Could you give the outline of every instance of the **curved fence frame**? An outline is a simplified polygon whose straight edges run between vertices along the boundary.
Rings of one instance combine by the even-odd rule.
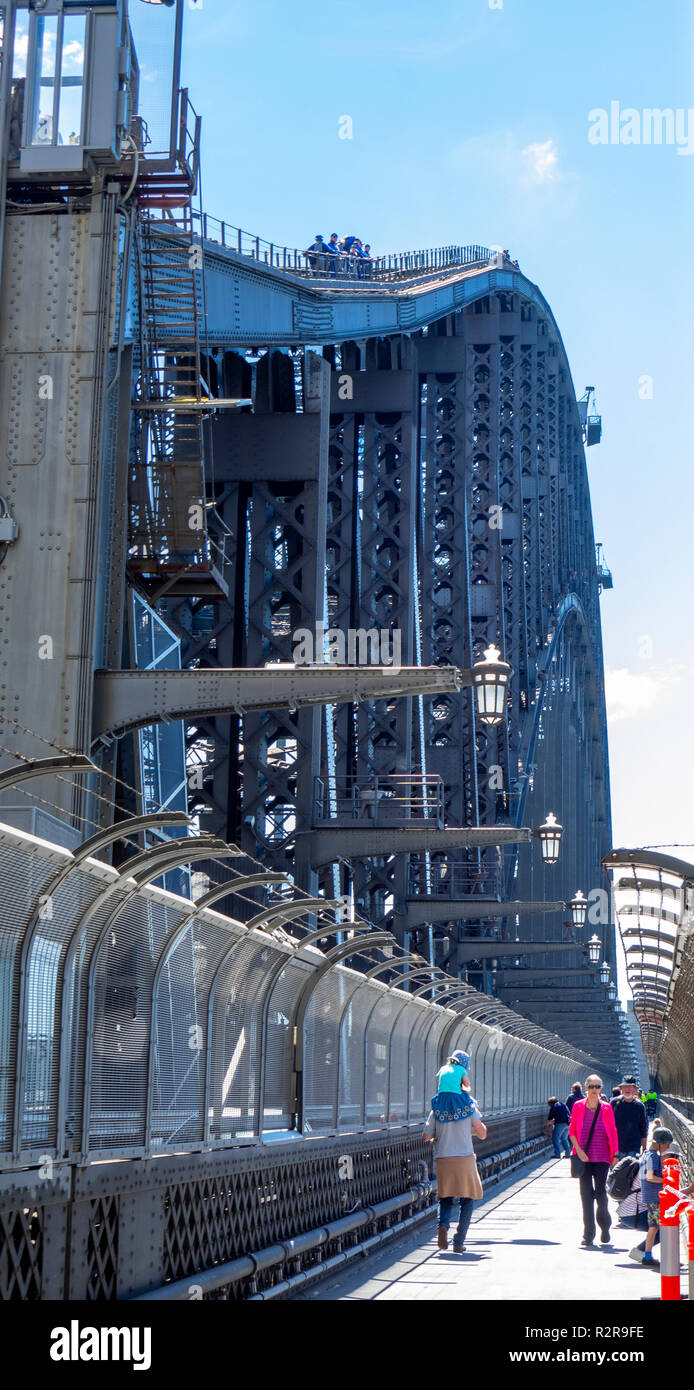
[[[393,937],[364,923],[349,923],[348,936],[326,951],[317,946],[331,928],[315,928],[316,909],[338,911],[333,901],[305,899],[254,914],[258,927],[218,913],[211,904],[225,894],[219,884],[194,904],[152,884],[168,859],[167,846],[136,856],[120,868],[0,825],[0,985],[3,1023],[0,1033],[0,1144],[4,1167],[20,1166],[51,1158],[78,1162],[257,1144],[269,1133],[330,1134],[420,1125],[428,1113],[437,1067],[456,1046],[470,1052],[472,1085],[483,1109],[492,1116],[543,1103],[549,1090],[566,1087],[589,1066],[589,1059],[464,984],[427,971],[418,958],[393,956]],[[192,860],[237,853],[219,842],[196,838],[171,843],[170,854]],[[227,880],[229,895],[244,883],[259,887],[274,876],[259,874]],[[307,918],[303,937],[288,936],[283,924]],[[50,912],[37,914],[36,906],[49,886]],[[20,1014],[15,987],[21,965],[23,1002]]]

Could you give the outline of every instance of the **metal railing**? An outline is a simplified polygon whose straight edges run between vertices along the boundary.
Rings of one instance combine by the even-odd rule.
[[[345,282],[370,284],[424,276],[461,268],[483,267],[498,261],[498,254],[481,245],[449,246],[392,253],[367,259],[343,253],[334,254],[326,248],[325,252],[292,248],[271,242],[203,212],[196,218],[198,234],[206,241],[215,242],[227,249],[268,267],[323,282],[334,287]],[[512,262],[505,257],[504,264],[510,267]]]
[[[429,865],[419,857],[411,856],[408,868],[408,894],[413,897],[420,896],[457,900],[472,897],[482,897],[500,901],[502,894],[502,870],[499,864],[477,864],[461,861],[433,862]]]
[[[444,823],[444,783],[439,775],[409,774],[334,777],[326,781],[320,778],[315,778],[314,821],[316,825],[352,823],[358,819],[378,826],[405,827],[413,824],[426,823],[441,829]]]
[[[200,145],[201,117],[197,112],[189,98],[188,88],[182,88],[179,93],[179,126],[177,158],[190,176],[193,192],[197,188],[200,163]]]

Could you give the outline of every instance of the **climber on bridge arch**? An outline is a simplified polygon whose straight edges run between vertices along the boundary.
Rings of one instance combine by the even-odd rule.
[[[316,234],[314,242],[308,247],[306,253],[310,270],[315,271],[324,271],[327,263],[327,248],[323,238],[322,234]]]

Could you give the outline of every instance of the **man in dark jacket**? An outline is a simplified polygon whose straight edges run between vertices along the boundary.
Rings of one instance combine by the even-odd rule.
[[[549,1111],[548,1121],[554,1121],[552,1140],[556,1158],[570,1157],[571,1151],[571,1145],[568,1138],[568,1131],[570,1119],[570,1113],[568,1107],[555,1096],[551,1096],[548,1100]]]
[[[326,253],[327,249],[321,234],[316,234],[315,240],[309,247],[307,251],[307,257],[310,269],[314,271],[324,271],[326,267],[327,259]]]
[[[619,1144],[617,1160],[627,1155],[636,1157],[646,1149],[648,1130],[648,1120],[645,1107],[638,1097],[638,1088],[634,1076],[624,1076],[620,1088],[621,1095],[611,1102],[614,1112]]]
[[[577,1082],[572,1085],[571,1092],[565,1103],[570,1113],[575,1102],[585,1098],[581,1083]]]

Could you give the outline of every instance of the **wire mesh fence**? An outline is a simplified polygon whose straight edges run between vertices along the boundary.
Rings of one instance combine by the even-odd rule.
[[[447,1007],[408,990],[407,964],[401,970],[384,935],[361,947],[359,937],[369,926],[350,922],[314,939],[290,936],[275,916],[259,929],[150,884],[138,887],[128,874],[96,859],[74,860],[70,849],[0,825],[0,1146],[5,1169],[45,1159],[84,1162],[103,1157],[138,1156],[262,1143],[286,1131],[301,1136],[353,1130],[376,1130],[423,1122],[442,1057],[461,1046],[471,1053],[472,1085],[485,1112],[499,1115],[518,1104],[535,1105],[582,1073],[582,1056],[513,1035],[514,1014],[502,1010],[490,1024],[468,1016],[467,1001],[485,999],[457,981],[458,996]],[[363,969],[375,964],[390,978],[369,978]],[[421,967],[414,982],[421,989]]]

